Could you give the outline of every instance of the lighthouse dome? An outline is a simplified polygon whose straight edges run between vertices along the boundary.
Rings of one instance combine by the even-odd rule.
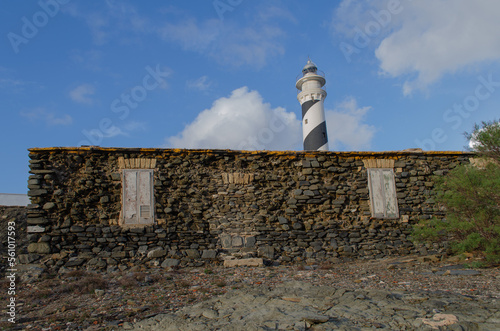
[[[318,69],[316,65],[315,65],[309,58],[307,63],[302,70],[303,75],[307,74],[308,73],[316,73]]]

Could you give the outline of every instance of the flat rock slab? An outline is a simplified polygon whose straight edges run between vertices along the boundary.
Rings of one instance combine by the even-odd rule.
[[[262,267],[264,266],[264,262],[262,258],[250,258],[246,259],[242,259],[226,260],[224,262],[224,267],[239,267],[243,266],[250,267]]]
[[[430,330],[434,329],[473,330],[500,330],[499,314],[500,307],[494,303],[451,293],[421,291],[417,293],[404,291],[366,290],[349,290],[327,286],[315,286],[309,283],[300,281],[290,281],[282,284],[273,289],[266,286],[248,286],[179,310],[175,313],[158,315],[133,324],[127,323],[123,325],[123,329],[136,330],[188,331],[201,330],[328,330],[368,330],[380,328],[392,330]]]

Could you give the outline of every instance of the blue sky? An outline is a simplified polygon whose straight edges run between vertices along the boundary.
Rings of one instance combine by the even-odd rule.
[[[500,37],[499,2],[494,0],[471,0],[279,1],[248,0],[152,1],[148,2],[60,0],[21,1],[5,0],[0,9],[0,104],[2,115],[2,152],[0,193],[25,193],[28,173],[28,147],[97,145],[107,147],[221,148],[240,149],[300,150],[302,146],[301,111],[296,96],[295,82],[309,56],[325,74],[328,96],[325,101],[330,149],[334,151],[364,150],[377,151],[422,148],[426,150],[463,150],[466,143],[462,132],[470,131],[474,123],[498,118],[500,106]]]

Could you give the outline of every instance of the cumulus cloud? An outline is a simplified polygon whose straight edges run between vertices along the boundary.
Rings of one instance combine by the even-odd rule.
[[[246,86],[233,91],[229,97],[223,97],[215,101],[210,109],[203,110],[192,123],[188,124],[179,135],[166,138],[164,147],[189,148],[212,148],[246,150],[287,150],[296,149],[302,142],[301,123],[294,113],[287,112],[283,107],[272,108],[269,103],[264,103],[261,95],[256,91],[250,91]]]
[[[403,20],[399,29],[390,35],[381,42],[375,53],[380,62],[380,66],[382,70],[392,76],[398,76],[410,74],[418,74],[415,79],[406,81],[403,87],[403,91],[405,95],[411,94],[413,90],[423,88],[438,80],[447,73],[454,73],[467,67],[481,62],[500,59],[500,40],[494,32],[500,30],[500,21],[497,14],[500,10],[500,2],[493,0],[479,0],[475,1],[461,0],[424,0],[406,3],[407,8],[401,13]]]
[[[336,33],[342,33],[352,40],[361,32],[366,32],[368,42],[366,48],[375,47],[375,55],[380,62],[381,73],[394,77],[402,77],[406,80],[403,85],[403,93],[408,96],[415,90],[426,88],[447,74],[452,74],[484,62],[500,60],[500,41],[495,32],[500,29],[500,21],[497,14],[500,10],[500,2],[493,0],[436,0],[400,1],[396,11],[386,17],[383,25],[379,23],[381,11],[388,13],[389,4],[396,2],[376,0],[370,1],[365,0],[361,1],[344,0],[337,9],[332,25]],[[380,30],[374,29],[378,23]],[[369,28],[377,33],[369,33]]]
[[[282,107],[272,108],[270,104],[264,103],[260,94],[256,91],[250,91],[246,86],[233,91],[229,97],[224,97],[215,101],[210,109],[204,110],[177,135],[166,138],[164,147],[185,148],[210,148],[248,150],[302,150],[302,135],[301,120],[296,117],[295,113],[288,112]],[[355,99],[350,96],[333,110],[327,110],[325,114],[327,122],[330,149],[335,150],[345,149],[350,150],[368,149],[375,133],[374,127],[363,122],[370,107],[359,107]]]
[[[354,150],[369,149],[376,130],[373,126],[363,123],[367,113],[372,107],[359,107],[356,100],[350,96],[341,103],[333,110],[327,110],[325,113],[327,124],[327,130],[330,150]]]
[[[21,111],[20,114],[21,116],[26,118],[31,121],[35,122],[44,121],[47,125],[52,126],[59,126],[57,125],[66,126],[72,124],[73,120],[71,116],[67,114],[61,116],[57,116],[54,112],[50,112],[42,108],[38,108],[28,111]]]
[[[70,98],[74,101],[78,103],[89,104],[89,105],[93,103],[91,96],[95,93],[95,89],[93,85],[89,84],[83,84],[78,86],[74,89],[69,92]]]

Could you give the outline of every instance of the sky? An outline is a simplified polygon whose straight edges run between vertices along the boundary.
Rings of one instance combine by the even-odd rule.
[[[496,0],[345,0],[341,1],[321,0],[251,0],[157,1],[4,0],[0,9],[0,109],[2,117],[0,136],[2,155],[0,165],[0,193],[27,193],[28,148],[91,145],[107,147],[202,148],[246,150],[302,150],[301,107],[297,100],[296,81],[309,57],[325,75],[327,96],[324,102],[330,151],[385,151],[418,148],[425,150],[464,150],[468,143],[462,133],[472,130],[474,124],[500,118],[500,19],[500,2]]]

